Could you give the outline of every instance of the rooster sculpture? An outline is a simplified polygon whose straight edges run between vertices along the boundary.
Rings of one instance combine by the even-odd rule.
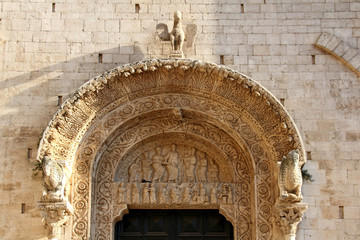
[[[172,31],[169,34],[168,26],[165,24],[161,23],[157,25],[157,33],[160,39],[164,41],[170,41],[172,47],[171,56],[179,57],[183,57],[183,46],[186,39],[187,44],[185,46],[189,48],[193,46],[197,31],[197,25],[193,24],[188,24],[186,28],[186,34],[184,31],[182,25],[182,15],[180,11],[176,11],[174,14],[174,22]]]

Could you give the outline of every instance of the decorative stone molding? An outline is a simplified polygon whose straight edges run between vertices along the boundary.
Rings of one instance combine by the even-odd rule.
[[[230,221],[234,226],[236,222],[236,218],[235,213],[236,212],[233,205],[220,205],[219,212],[221,214],[229,221]]]
[[[236,239],[272,239],[273,210],[278,193],[274,188],[277,182],[276,175],[276,161],[293,149],[299,149],[299,167],[305,162],[303,145],[299,134],[290,116],[278,101],[260,85],[242,74],[214,64],[186,59],[154,59],[126,65],[112,70],[86,83],[63,104],[50,123],[41,141],[38,157],[49,156],[57,160],[66,158],[72,169],[72,180],[73,194],[71,200],[74,207],[73,237],[83,239],[112,239],[113,221],[124,208],[124,204],[130,208],[170,208],[221,209],[235,212],[226,215],[233,222]],[[197,164],[191,167],[191,160],[194,156]],[[168,191],[166,197],[161,191],[166,187]],[[190,172],[184,171],[185,166],[189,168]],[[191,185],[193,191],[187,192]],[[192,154],[192,147],[196,153]]]
[[[284,235],[284,240],[295,240],[297,227],[298,224],[302,219],[303,214],[307,209],[308,208],[306,203],[290,203],[281,201],[277,201],[276,205],[275,206],[275,213],[276,223],[281,230]]]
[[[65,225],[68,221],[70,217],[73,213],[73,209],[71,205],[68,201],[65,201],[61,202],[38,202],[37,204],[37,208],[40,209],[41,214],[43,217],[45,221],[46,226],[48,233],[48,239],[51,240],[57,240],[61,238],[63,225]]]
[[[129,213],[128,205],[126,204],[119,204],[121,205],[116,205],[113,207],[113,211],[114,215],[113,216],[113,221],[111,222],[115,223],[122,220],[124,216],[125,215]]]
[[[325,51],[341,61],[353,71],[360,77],[360,51],[357,49],[353,48],[347,44],[347,43],[333,35],[329,33],[323,32],[319,37],[316,43],[315,42],[315,46]]]
[[[130,92],[136,92],[139,85],[132,85],[131,82],[136,82],[136,78],[128,79],[132,76],[145,77],[152,75],[159,77],[169,71],[176,69],[180,73],[175,79],[186,77],[186,81],[175,83],[181,89],[184,84],[195,89],[194,94],[198,87],[223,97],[233,101],[251,114],[265,129],[266,137],[271,137],[279,148],[284,145],[283,141],[299,142],[299,134],[290,116],[277,99],[260,85],[244,75],[223,66],[197,60],[185,59],[152,59],[125,65],[118,67],[90,80],[82,86],[63,103],[45,130],[39,146],[38,159],[42,159],[47,154],[58,159],[69,159],[69,165],[72,166],[75,152],[80,141],[90,127],[92,123],[119,105],[137,96]],[[283,139],[273,136],[273,132],[281,130],[282,127],[289,134]],[[160,86],[158,82],[149,80],[141,85],[145,89]],[[194,75],[202,75],[203,83],[190,84]],[[240,102],[236,102],[237,97],[241,99],[244,94],[248,96]],[[301,152],[301,163],[304,163],[304,152]],[[266,118],[259,118],[265,113],[266,111]],[[238,90],[242,95],[234,95]],[[286,154],[283,150],[279,158]],[[207,79],[206,75],[212,75]],[[223,84],[218,84],[224,80]]]

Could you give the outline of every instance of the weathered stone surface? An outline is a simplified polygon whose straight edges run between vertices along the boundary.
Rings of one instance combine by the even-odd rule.
[[[156,24],[163,23],[170,27],[173,22],[173,13],[177,10],[182,10],[184,29],[190,24],[196,24],[198,28],[194,47],[183,50],[186,57],[219,63],[222,58],[226,66],[246,74],[266,88],[278,99],[283,98],[285,108],[293,118],[304,141],[306,151],[311,151],[312,158],[304,167],[312,174],[315,182],[304,182],[303,189],[304,202],[310,203],[298,228],[297,239],[359,239],[358,221],[355,217],[360,200],[359,177],[359,162],[360,154],[358,140],[359,126],[359,79],[349,67],[327,53],[314,46],[321,33],[327,32],[343,41],[332,51],[337,55],[356,65],[359,46],[359,4],[357,0],[322,2],[298,1],[247,1],[242,4],[237,1],[192,0],[187,2],[175,0],[148,0],[113,2],[56,2],[53,10],[52,2],[36,1],[4,1],[0,3],[0,38],[7,40],[0,45],[0,135],[1,139],[0,156],[0,239],[44,239],[46,234],[39,212],[34,206],[41,197],[42,190],[41,177],[32,177],[32,171],[40,136],[58,108],[57,104],[59,94],[65,100],[84,83],[107,70],[130,62],[157,57],[167,57],[171,50],[170,43],[156,40]],[[126,213],[126,208],[119,205],[114,209],[114,216],[121,216]],[[233,208],[222,208],[222,212],[232,219]],[[344,205],[344,219],[339,218],[339,208]],[[135,3],[140,5],[140,13],[135,13]],[[67,240],[72,230],[66,228]],[[262,235],[260,239],[272,239],[266,235]],[[28,159],[28,149],[32,149],[32,153]],[[102,53],[102,64],[98,61]],[[77,222],[81,229],[83,222]],[[25,211],[22,215],[22,203]],[[65,137],[62,143],[67,144]]]

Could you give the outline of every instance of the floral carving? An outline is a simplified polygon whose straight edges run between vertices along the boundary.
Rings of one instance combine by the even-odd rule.
[[[206,201],[209,206],[227,202],[234,205],[235,234],[238,239],[272,239],[271,213],[274,203],[274,173],[277,159],[295,147],[300,150],[300,165],[304,160],[302,143],[294,123],[278,101],[258,84],[240,73],[209,63],[187,59],[155,59],[125,65],[109,71],[85,84],[65,102],[56,114],[45,132],[40,145],[39,158],[47,155],[56,159],[64,158],[69,160],[69,165],[73,166],[74,210],[73,237],[85,239],[89,237],[91,227],[96,239],[107,239],[111,237],[112,220],[115,215],[113,205],[132,202],[132,199],[149,204],[156,201],[165,204],[178,204],[182,198],[184,203],[204,207]],[[180,168],[171,168],[171,163],[165,165],[162,176],[159,168],[157,186],[152,183],[141,183],[140,180],[154,181],[154,169],[150,150],[163,145],[165,140],[169,145],[176,144],[176,151],[185,158],[177,160],[181,166],[191,166],[187,172]],[[187,152],[181,153],[180,149],[185,140],[189,142],[200,155],[195,156],[196,160],[185,157],[191,155],[191,145],[186,146]],[[141,171],[141,179],[129,176],[129,170],[132,163],[138,163],[134,166],[135,172]],[[118,181],[126,183],[121,191],[114,192],[113,187]],[[222,189],[218,182],[230,184],[231,192]],[[123,191],[127,193],[118,202],[114,198]],[[89,222],[91,210],[96,217],[93,222]],[[163,165],[167,151],[160,153]],[[211,191],[207,184],[216,185],[216,191]],[[192,192],[189,184],[197,184],[197,188]],[[121,171],[130,181],[119,178]],[[168,186],[177,185],[165,191],[161,184]],[[168,177],[168,172],[173,172],[172,177]],[[201,158],[206,160],[199,164]]]

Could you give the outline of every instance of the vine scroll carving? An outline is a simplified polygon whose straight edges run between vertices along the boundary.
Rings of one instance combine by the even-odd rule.
[[[173,208],[218,209],[233,224],[235,239],[273,239],[274,228],[280,225],[273,225],[275,206],[279,193],[277,189],[277,161],[293,149],[299,149],[299,167],[305,162],[303,145],[299,134],[289,114],[271,94],[256,82],[233,70],[213,64],[189,59],[152,59],[122,66],[107,72],[85,84],[64,103],[52,119],[42,138],[38,155],[39,159],[48,156],[56,160],[67,159],[67,165],[71,167],[71,194],[65,196],[74,208],[72,219],[72,235],[74,239],[112,239],[113,225],[132,208]],[[281,216],[297,215],[295,211],[286,211]]]

